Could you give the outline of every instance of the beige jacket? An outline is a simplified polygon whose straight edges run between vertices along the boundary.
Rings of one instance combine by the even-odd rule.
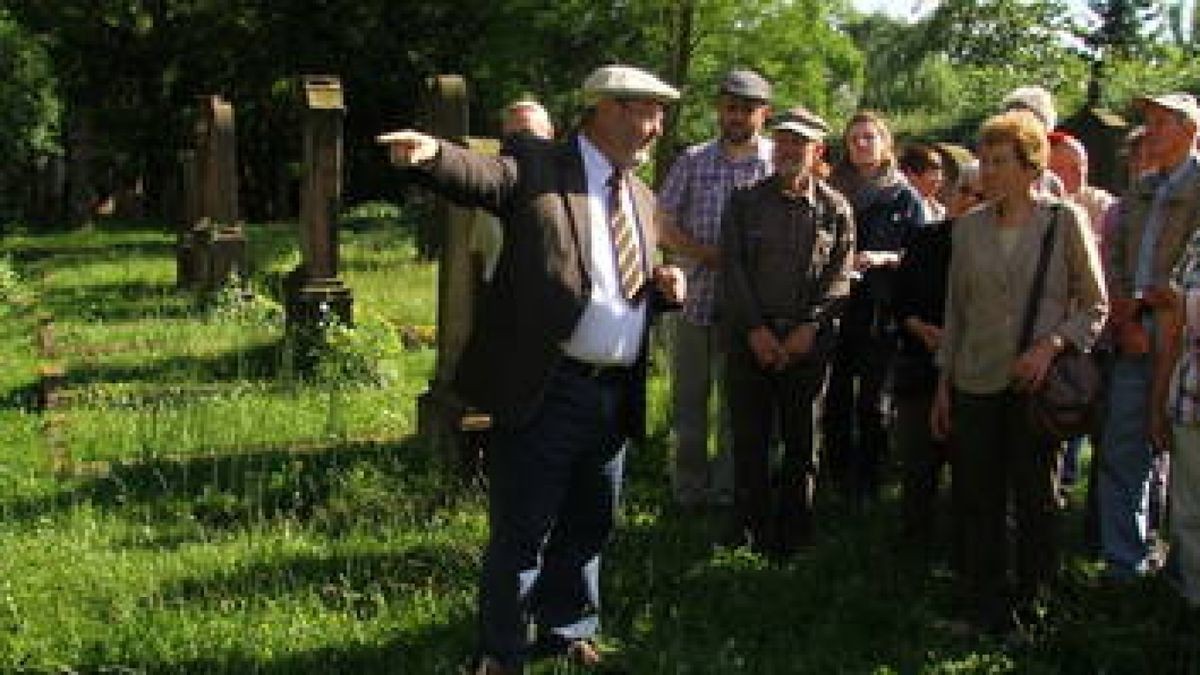
[[[996,230],[996,212],[993,204],[987,204],[963,216],[954,226],[944,334],[937,358],[938,366],[956,388],[975,394],[997,393],[1009,386],[1011,366],[1019,355],[1018,342],[1045,232],[1055,212],[1059,223],[1033,330],[1032,342],[1052,333],[1087,352],[1100,332],[1109,309],[1097,245],[1086,216],[1077,205],[1049,196],[1039,198],[1031,222],[1025,225],[1010,255],[1005,253]]]

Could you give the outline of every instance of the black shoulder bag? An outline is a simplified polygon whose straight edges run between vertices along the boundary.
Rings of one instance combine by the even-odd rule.
[[[1033,428],[1049,438],[1060,441],[1084,435],[1090,431],[1101,390],[1100,372],[1091,356],[1078,350],[1073,344],[1068,344],[1052,361],[1040,388],[1028,395],[1028,410]],[[1045,279],[1059,219],[1061,208],[1057,206],[1045,234],[1025,316],[1019,345],[1021,354],[1029,347],[1038,307],[1044,291]]]

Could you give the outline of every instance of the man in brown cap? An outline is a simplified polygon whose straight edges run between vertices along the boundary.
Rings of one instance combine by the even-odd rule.
[[[761,133],[769,113],[770,85],[760,74],[750,70],[731,70],[719,85],[716,103],[718,138],[687,148],[674,163],[659,193],[659,216],[664,247],[673,252],[688,275],[688,297],[681,312],[672,321],[672,374],[671,381],[674,458],[672,480],[676,503],[686,508],[731,504],[733,497],[733,466],[727,404],[718,393],[724,366],[724,341],[715,315],[716,293],[721,262],[720,229],[722,214],[732,189],[758,181],[771,172],[771,144]],[[710,403],[716,395],[716,449],[709,459]]]
[[[505,243],[456,372],[455,387],[467,402],[493,415],[493,432],[485,458],[490,529],[479,589],[480,646],[476,674],[520,673],[529,658],[562,653],[589,667],[601,659],[594,641],[598,628],[600,553],[612,530],[627,442],[643,434],[647,331],[654,310],[682,300],[685,280],[680,269],[652,265],[656,241],[653,193],[630,171],[661,131],[664,108],[679,92],[645,71],[615,64],[597,69],[583,84],[587,108],[580,132],[561,143],[532,144],[513,156],[486,157],[414,131],[381,135],[395,164],[424,173],[432,186],[463,205],[485,208],[501,217]],[[537,632],[534,643],[528,642],[530,623]]]
[[[829,129],[822,119],[801,107],[782,113],[773,123],[773,174],[750,186],[733,190],[722,225],[722,319],[728,338],[726,382],[732,421],[735,464],[735,511],[751,549],[785,558],[810,540],[815,471],[813,440],[813,408],[826,380],[837,314],[850,289],[855,231],[851,208],[843,197],[812,174],[824,150],[823,140]],[[786,451],[776,480],[770,477],[769,442],[774,428],[780,429]]]

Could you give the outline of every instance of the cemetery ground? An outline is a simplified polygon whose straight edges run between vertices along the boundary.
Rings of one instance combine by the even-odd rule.
[[[0,244],[0,672],[454,673],[472,647],[474,582],[486,526],[480,487],[457,480],[416,438],[415,403],[433,369],[433,349],[400,335],[434,322],[435,269],[416,260],[408,222],[366,218],[343,223],[342,276],[355,293],[356,330],[335,327],[311,374],[299,374],[295,350],[285,338],[276,288],[298,259],[293,225],[249,225],[252,296],[231,289],[203,302],[175,289],[174,238],[167,227],[108,224],[82,232],[37,234],[8,230]],[[659,353],[652,382],[650,442],[630,455],[623,520],[605,563],[606,631],[628,673],[1200,673],[1200,625],[1158,578],[1116,589],[1101,586],[1079,540],[1082,489],[1076,491],[1064,530],[1068,557],[1062,590],[1019,641],[982,639],[951,632],[952,582],[945,574],[921,574],[898,546],[896,488],[874,509],[850,515],[831,494],[820,495],[817,546],[797,561],[779,567],[742,550],[712,549],[715,519],[682,515],[669,506],[665,377]],[[39,374],[62,381],[42,410]],[[573,673],[567,664],[545,662],[534,673]]]

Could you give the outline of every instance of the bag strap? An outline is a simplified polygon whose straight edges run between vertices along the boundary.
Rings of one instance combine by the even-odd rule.
[[[1052,216],[1043,238],[1038,263],[1026,308],[1019,344],[1019,352],[1023,352],[1029,346],[1038,308],[1044,289],[1046,273],[1049,265],[1050,255],[1054,245],[1054,238],[1062,206],[1056,204],[1052,209]]]

